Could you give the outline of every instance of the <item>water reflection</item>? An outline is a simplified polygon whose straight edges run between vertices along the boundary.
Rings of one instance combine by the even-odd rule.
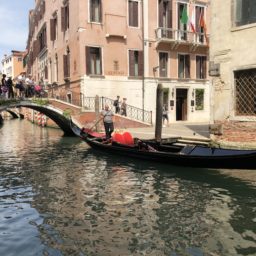
[[[0,242],[1,255],[14,255],[21,250],[26,255],[46,254],[51,255],[244,255],[256,255],[255,204],[255,183],[250,182],[254,179],[242,179],[233,176],[226,170],[221,171],[183,168],[160,164],[105,155],[90,149],[86,144],[77,139],[61,137],[61,131],[41,129],[25,122],[13,121],[2,127],[0,158],[1,163],[0,180],[1,220],[0,224],[1,238],[11,242]],[[13,247],[13,240],[19,241],[18,245]]]

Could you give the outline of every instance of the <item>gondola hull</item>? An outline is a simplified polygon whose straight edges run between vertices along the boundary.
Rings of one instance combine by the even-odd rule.
[[[238,154],[236,150],[228,150],[229,154],[227,156],[223,151],[223,155],[197,155],[190,155],[175,153],[156,151],[147,151],[139,150],[138,148],[117,146],[109,144],[103,144],[88,137],[84,138],[85,142],[92,148],[106,153],[113,154],[121,155],[126,157],[135,158],[166,163],[174,165],[193,167],[206,168],[212,168],[235,169],[256,169],[256,151],[242,152]],[[202,150],[205,147],[201,147]]]
[[[153,141],[143,141],[150,147],[146,149],[142,148],[137,144],[133,145],[125,145],[117,142],[107,143],[102,138],[93,136],[89,133],[78,132],[79,128],[72,126],[72,130],[76,131],[76,134],[80,137],[92,148],[106,153],[124,156],[132,159],[134,158],[159,162],[182,166],[205,168],[239,169],[256,169],[256,150],[244,150],[230,149],[214,148],[198,145],[194,145],[176,146],[175,143],[163,144],[159,144]]]

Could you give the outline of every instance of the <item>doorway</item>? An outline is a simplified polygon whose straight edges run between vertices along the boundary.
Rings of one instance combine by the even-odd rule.
[[[187,119],[187,105],[188,89],[176,89],[176,121],[186,121]]]

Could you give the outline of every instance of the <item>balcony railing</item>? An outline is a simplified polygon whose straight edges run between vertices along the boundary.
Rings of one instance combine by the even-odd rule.
[[[167,28],[160,27],[156,29],[156,37],[158,41],[163,40],[161,41],[166,41],[181,42],[191,44],[196,44],[207,45],[208,43],[207,41],[208,35],[205,36],[205,35],[206,34],[197,32],[195,33],[190,31],[184,30],[179,30]]]

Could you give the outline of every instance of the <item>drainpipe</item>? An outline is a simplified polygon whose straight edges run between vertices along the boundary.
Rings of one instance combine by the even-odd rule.
[[[141,0],[142,8],[142,48],[143,60],[143,64],[142,81],[142,108],[143,114],[142,119],[144,123],[144,108],[145,108],[144,104],[145,98],[145,43],[144,20],[144,0]]]

